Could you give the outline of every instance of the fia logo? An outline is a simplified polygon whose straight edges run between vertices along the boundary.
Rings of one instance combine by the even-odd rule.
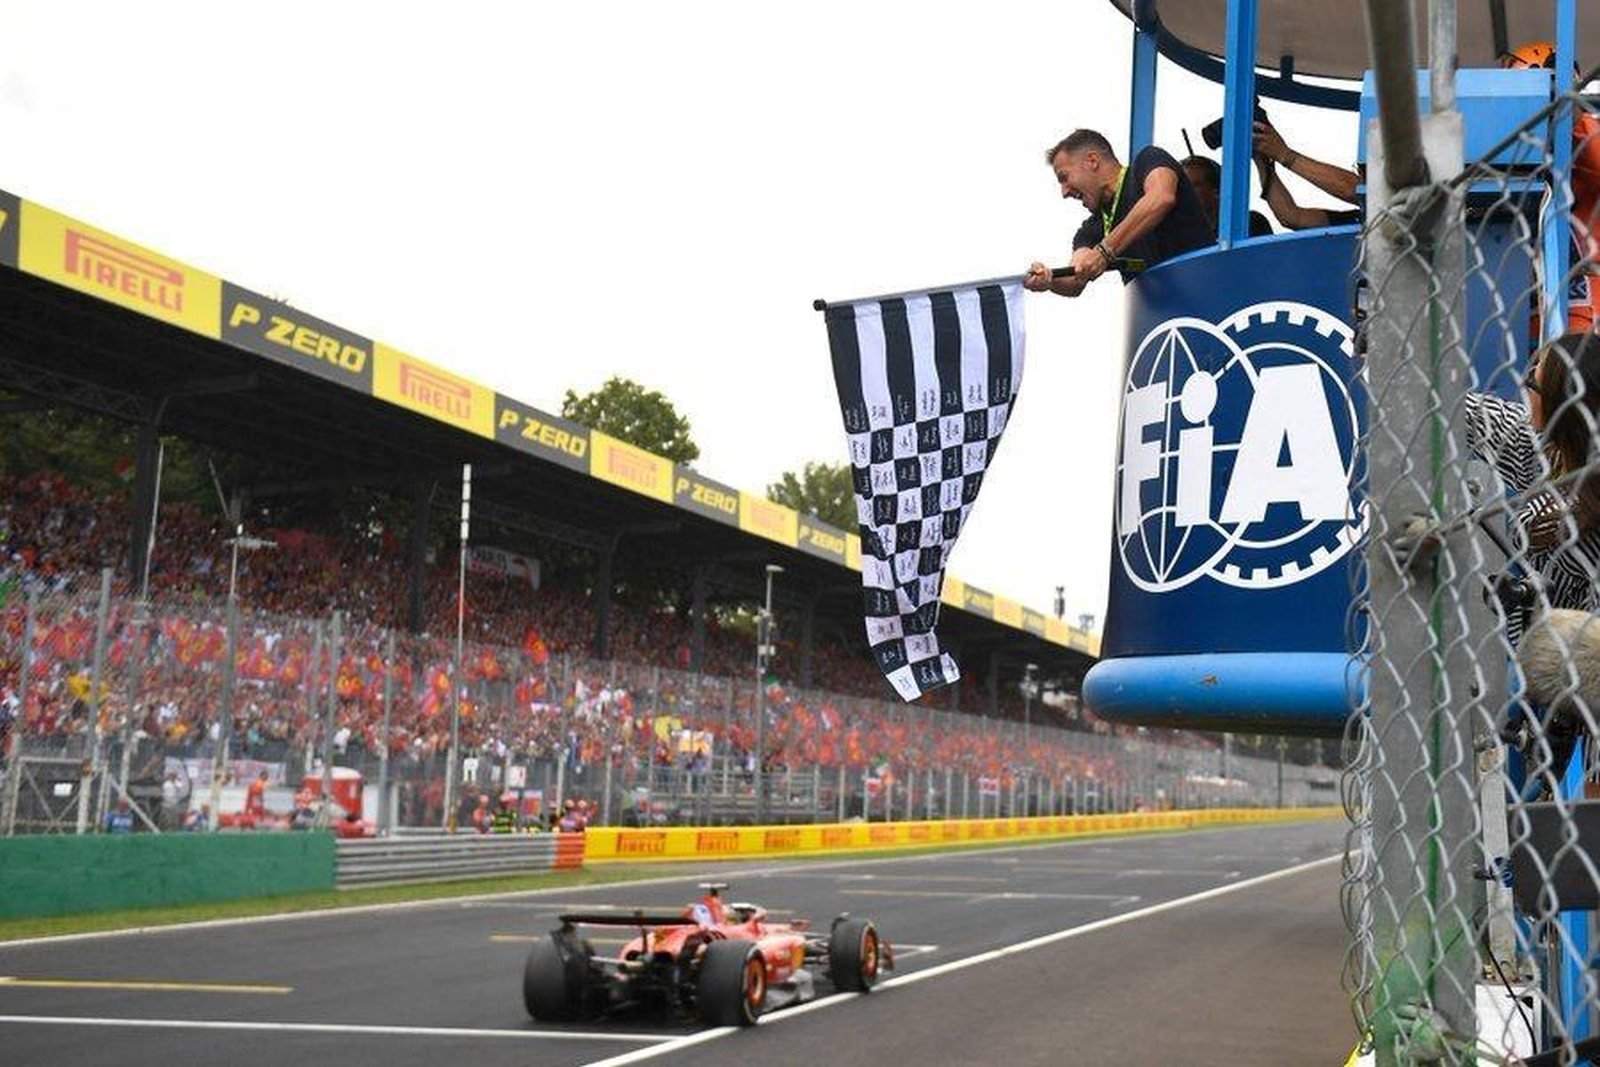
[[[1168,593],[1205,578],[1246,590],[1288,586],[1319,573],[1347,554],[1364,532],[1367,517],[1352,504],[1351,485],[1360,422],[1351,328],[1337,316],[1298,302],[1276,301],[1244,307],[1217,325],[1189,316],[1166,320],[1144,336],[1129,365],[1123,405],[1115,523],[1122,572],[1141,590]]]

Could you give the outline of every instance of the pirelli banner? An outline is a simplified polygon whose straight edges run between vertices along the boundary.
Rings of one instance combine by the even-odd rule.
[[[728,859],[770,855],[835,853],[939,846],[944,847],[1116,834],[1173,831],[1221,826],[1342,818],[1343,808],[1331,805],[1325,807],[1272,809],[1217,809],[1044,817],[719,828],[681,827],[651,829],[589,828],[585,835],[585,863]]]
[[[33,203],[24,200],[19,204],[20,232],[17,238],[16,263],[23,271],[210,338],[220,337],[221,305],[221,279]]]
[[[492,391],[431,362],[54,211],[0,189],[0,266],[16,269],[351,390],[728,527],[857,571],[861,569],[861,537],[757,495],[739,490],[635,446]],[[1067,647],[1097,653],[1090,635],[948,576],[941,597],[946,604]]]

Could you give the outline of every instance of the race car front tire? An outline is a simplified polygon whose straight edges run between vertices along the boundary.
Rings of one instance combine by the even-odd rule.
[[[589,953],[586,946],[574,938],[555,933],[540,939],[534,944],[526,963],[523,982],[524,1005],[532,1017],[540,1021],[563,1022],[578,1020],[585,1015],[588,1001],[587,974]]]
[[[764,1006],[766,997],[766,965],[759,948],[751,942],[721,940],[708,945],[702,958],[696,989],[696,1003],[701,1019],[708,1024],[718,1026],[754,1026]]]
[[[831,931],[829,943],[829,977],[837,990],[868,993],[878,981],[881,949],[876,928],[869,920],[851,918],[838,922]]]

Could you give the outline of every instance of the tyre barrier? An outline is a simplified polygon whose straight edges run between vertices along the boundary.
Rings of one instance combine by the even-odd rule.
[[[344,839],[337,841],[336,888],[449,880],[496,875],[510,875],[582,868],[584,856],[584,834],[542,833],[535,834],[465,835]]]

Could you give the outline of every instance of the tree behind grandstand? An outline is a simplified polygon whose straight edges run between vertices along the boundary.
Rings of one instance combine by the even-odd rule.
[[[804,513],[809,513],[843,530],[854,530],[858,523],[850,469],[847,465],[808,461],[801,472],[787,471],[781,475],[780,480],[769,485],[767,491],[768,498]]]
[[[564,417],[679,463],[690,464],[699,457],[700,451],[690,436],[691,430],[688,420],[677,412],[672,402],[659,391],[651,390],[629,379],[612,376],[596,390],[582,396],[570,389],[566,391],[562,407]]]

